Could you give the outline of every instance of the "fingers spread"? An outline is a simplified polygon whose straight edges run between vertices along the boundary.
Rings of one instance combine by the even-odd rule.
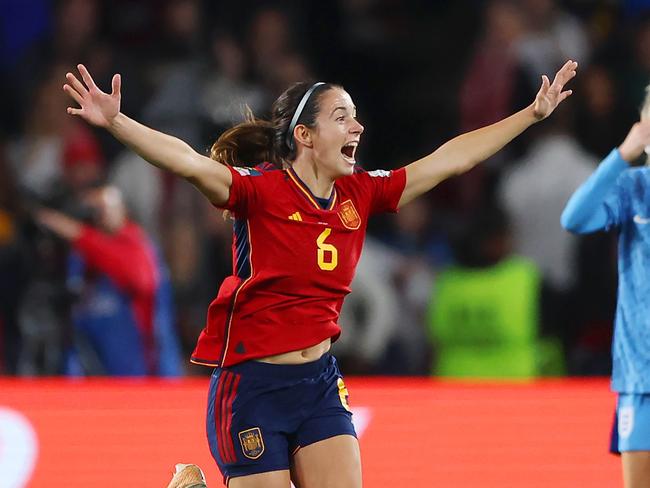
[[[561,92],[558,99],[558,103],[561,102],[567,98],[572,94],[572,90],[566,90],[568,91]]]
[[[77,102],[80,106],[82,105],[83,97],[75,90],[70,86],[70,85],[66,84],[63,86],[63,90]]]
[[[569,59],[557,73],[554,79],[554,84],[557,83],[563,85],[565,84],[576,75],[576,71],[578,63]]]
[[[90,90],[91,89],[97,88],[90,74],[86,68],[83,64],[78,64],[77,67],[84,81]]]
[[[85,94],[89,92],[88,91],[84,85],[79,80],[75,75],[71,73],[67,73],[66,75],[66,79],[72,88],[81,94]]]

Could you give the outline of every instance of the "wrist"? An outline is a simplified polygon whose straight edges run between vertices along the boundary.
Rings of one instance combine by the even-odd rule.
[[[527,107],[523,110],[530,126],[544,119],[545,117],[538,114],[535,109],[535,102],[533,102]]]
[[[126,121],[126,116],[122,112],[118,112],[113,118],[108,121],[108,125],[105,127],[110,133],[114,134],[119,131],[119,130],[124,124],[125,119]]]

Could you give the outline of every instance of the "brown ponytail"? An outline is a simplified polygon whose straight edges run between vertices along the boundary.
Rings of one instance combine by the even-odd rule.
[[[274,129],[271,122],[255,118],[247,106],[245,121],[225,131],[213,144],[210,150],[210,157],[215,161],[232,166],[253,166],[265,162],[277,164],[277,160],[274,149]]]
[[[311,83],[300,82],[293,85],[283,92],[274,103],[272,107],[272,122],[256,118],[249,107],[245,107],[245,121],[225,131],[210,148],[210,157],[217,162],[232,166],[253,166],[266,162],[271,163],[280,169],[292,162],[296,156],[296,149],[294,145],[287,143],[287,136],[290,129],[291,121],[301,100],[311,86],[314,93],[308,99],[296,122],[314,128],[319,108],[318,101],[321,94],[337,85],[326,83],[313,87]]]

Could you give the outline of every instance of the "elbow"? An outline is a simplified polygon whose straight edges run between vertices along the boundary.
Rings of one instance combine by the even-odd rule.
[[[561,215],[560,222],[562,227],[569,232],[578,234],[583,232],[582,225],[581,227],[580,223],[573,212],[571,212],[569,208],[565,208]]]

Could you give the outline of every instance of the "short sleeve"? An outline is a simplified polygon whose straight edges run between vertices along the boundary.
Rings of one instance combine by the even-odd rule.
[[[376,170],[358,173],[358,180],[366,190],[370,200],[369,213],[372,214],[383,212],[397,212],[399,201],[403,193],[406,182],[406,173],[404,168],[390,171],[382,170]]]
[[[232,182],[229,193],[229,197],[227,201],[222,207],[233,212],[240,217],[245,217],[256,205],[260,198],[260,189],[263,173],[255,168],[228,166],[232,176]]]

